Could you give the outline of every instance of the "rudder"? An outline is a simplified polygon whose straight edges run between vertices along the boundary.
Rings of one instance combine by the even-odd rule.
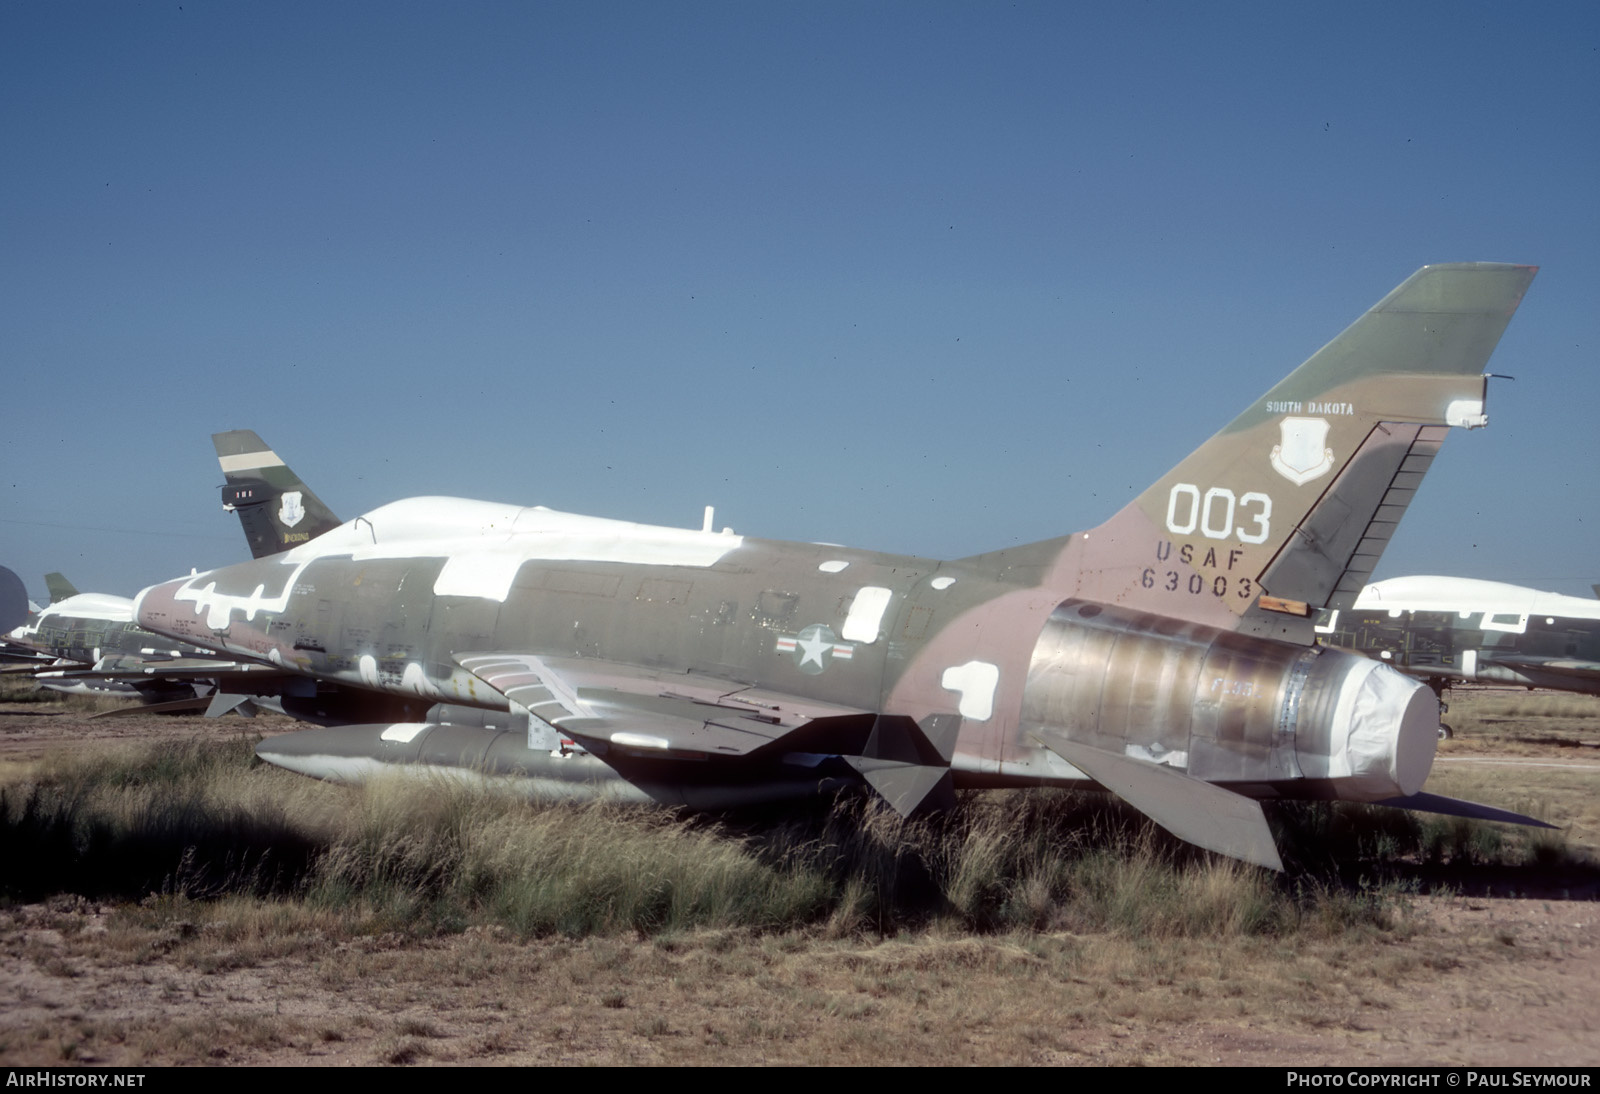
[[[1311,640],[1311,614],[1319,607],[1348,607],[1365,583],[1450,427],[1486,425],[1484,368],[1537,268],[1481,263],[1427,266],[1418,271],[1104,525],[1069,539],[1044,580],[1067,594],[1231,629],[1303,642]]]
[[[222,489],[224,509],[238,514],[254,558],[260,558],[287,550],[343,524],[252,430],[238,430],[213,434],[213,442],[226,482]]]

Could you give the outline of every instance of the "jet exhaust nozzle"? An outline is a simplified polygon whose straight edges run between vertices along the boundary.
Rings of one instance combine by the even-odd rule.
[[[1374,802],[1418,792],[1428,775],[1437,743],[1438,706],[1429,689],[1386,665],[1338,650],[1294,645],[1095,603],[1067,600],[1054,611],[1035,646],[1023,699],[1023,734],[1051,732],[1099,750],[1164,766],[1206,781],[1237,784],[1320,783],[1314,796]]]

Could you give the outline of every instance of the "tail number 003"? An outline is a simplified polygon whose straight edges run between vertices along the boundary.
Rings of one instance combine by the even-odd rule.
[[[1243,543],[1259,544],[1266,541],[1270,534],[1271,499],[1266,493],[1250,492],[1236,498],[1234,491],[1221,487],[1211,487],[1202,494],[1198,486],[1179,482],[1170,491],[1165,526],[1173,535],[1190,535],[1198,529],[1206,538],[1221,540],[1236,538]],[[1252,527],[1235,523],[1237,519],[1250,523]]]

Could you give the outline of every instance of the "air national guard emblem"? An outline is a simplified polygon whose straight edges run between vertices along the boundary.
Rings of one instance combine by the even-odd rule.
[[[292,528],[303,520],[306,514],[305,510],[302,504],[302,493],[298,491],[287,491],[282,495],[280,508],[278,514],[279,521],[286,526]]]
[[[1325,446],[1329,424],[1327,420],[1318,418],[1286,417],[1280,422],[1281,442],[1272,449],[1270,463],[1278,473],[1296,485],[1302,485],[1329,472],[1335,463],[1333,451]]]

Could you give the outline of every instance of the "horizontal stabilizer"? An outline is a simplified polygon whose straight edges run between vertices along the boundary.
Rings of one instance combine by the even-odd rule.
[[[1282,872],[1283,865],[1259,803],[1174,769],[1082,745],[1051,731],[1036,732],[1036,740],[1146,815],[1174,836],[1212,851]]]
[[[251,696],[224,692],[219,690],[211,698],[205,712],[205,718],[217,718],[231,712],[236,712],[247,718],[254,718],[258,709]]]
[[[843,757],[900,816],[909,816],[926,800],[936,808],[948,805],[953,799],[953,778],[948,768],[893,761],[880,760],[859,756]]]
[[[1386,799],[1375,804],[1410,810],[1551,829],[1558,827],[1541,820],[1496,807],[1424,792],[1420,792],[1409,796]]]

